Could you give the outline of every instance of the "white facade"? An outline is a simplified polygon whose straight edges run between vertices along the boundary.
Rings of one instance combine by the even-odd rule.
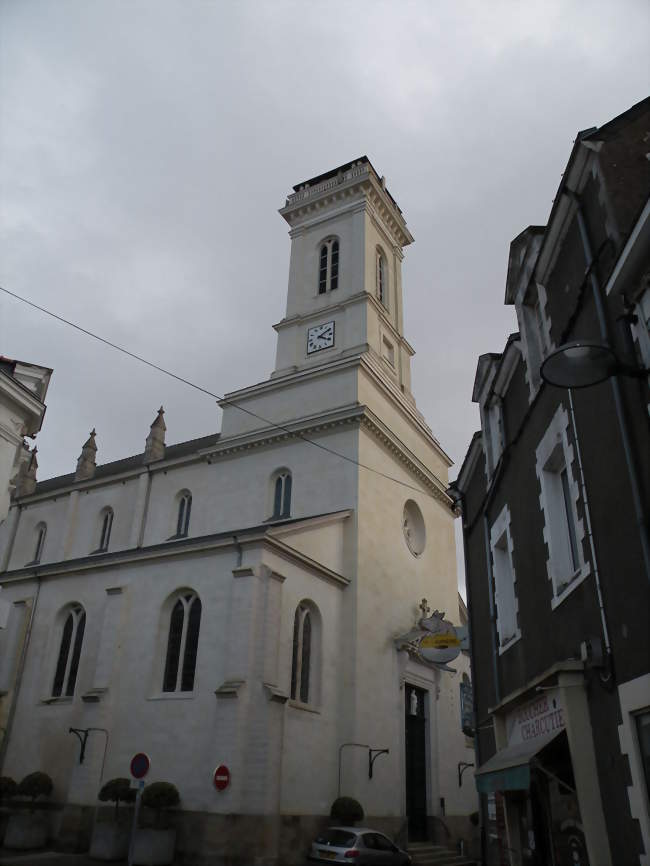
[[[127,775],[130,756],[144,750],[151,758],[150,780],[174,781],[182,797],[179,845],[196,861],[232,845],[246,863],[255,857],[298,858],[339,792],[359,799],[370,821],[405,839],[408,791],[405,770],[405,691],[410,686],[421,688],[425,706],[426,809],[430,829],[444,821],[455,834],[454,820],[475,810],[476,797],[470,777],[458,788],[458,761],[474,761],[460,728],[459,683],[467,659],[459,657],[457,674],[438,671],[395,649],[394,639],[416,623],[422,598],[458,622],[452,503],[445,493],[450,462],[417,410],[410,389],[410,347],[402,335],[401,251],[412,240],[399,209],[366,158],[298,187],[281,212],[290,225],[292,243],[287,312],[279,324],[276,368],[268,381],[225,396],[221,433],[167,448],[159,460],[142,455],[94,469],[92,453],[85,481],[71,475],[41,483],[34,493],[19,500],[0,530],[3,596],[14,602],[9,627],[0,639],[0,725],[9,731],[2,745],[2,773],[18,777],[38,768],[54,776],[56,801],[68,804],[61,814],[60,835],[66,836],[75,807],[95,804],[101,780]],[[179,597],[188,610],[196,595],[202,607],[192,687],[164,691],[190,673],[169,670],[170,620]],[[60,671],[62,634],[71,611],[85,623],[72,695],[66,694],[74,664],[75,631],[64,671]],[[410,499],[424,520],[424,549],[415,556],[404,533],[404,505]],[[106,729],[108,737],[104,769],[104,734],[91,731],[84,765],[77,764],[79,746],[68,727]],[[211,774],[220,763],[228,766],[232,782],[225,791],[214,790]],[[311,632],[294,646],[294,623],[308,615]],[[301,658],[308,682],[308,695],[291,677]],[[368,749],[344,742],[390,751],[378,758],[368,779]],[[192,640],[187,620],[183,620],[179,664]],[[40,528],[48,527],[38,562],[33,561]],[[100,552],[108,509],[112,510],[109,542]],[[151,432],[164,431],[161,412]],[[305,640],[311,650],[298,658]]]

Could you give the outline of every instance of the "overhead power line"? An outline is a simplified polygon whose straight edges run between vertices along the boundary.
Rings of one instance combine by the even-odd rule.
[[[268,428],[280,430],[328,453],[393,482],[419,493],[431,494],[417,487],[360,462],[349,456],[328,447],[310,438],[279,423],[270,420],[249,409],[242,406],[236,402],[210,391],[179,375],[107,339],[1,286],[0,291],[11,297],[104,344],[147,366],[225,404],[232,406],[266,424]]]

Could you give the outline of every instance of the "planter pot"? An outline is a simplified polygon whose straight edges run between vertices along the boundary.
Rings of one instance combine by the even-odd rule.
[[[19,813],[10,816],[6,829],[4,841],[4,847],[9,849],[28,850],[45,847],[49,834],[49,822],[46,815],[35,813]]]
[[[126,859],[128,852],[131,826],[128,822],[121,823],[107,822],[102,823],[96,822],[93,828],[89,856],[94,859],[108,861]]]
[[[176,832],[173,828],[165,830],[146,828],[141,828],[136,831],[134,843],[133,862],[137,866],[170,866],[174,860]]]

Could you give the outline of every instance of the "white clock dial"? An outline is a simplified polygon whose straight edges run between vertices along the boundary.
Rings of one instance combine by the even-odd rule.
[[[307,353],[309,354],[334,346],[334,335],[335,323],[332,321],[323,324],[314,326],[308,329],[307,336]]]

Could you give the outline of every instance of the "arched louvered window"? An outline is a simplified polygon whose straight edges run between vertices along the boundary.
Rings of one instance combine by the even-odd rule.
[[[42,555],[47,532],[47,527],[45,523],[39,523],[35,529],[36,540],[34,552],[34,556],[32,562],[36,563],[40,562]]]
[[[85,612],[81,606],[75,604],[69,610],[64,619],[61,640],[52,690],[52,697],[73,696],[75,688],[80,659],[86,620]]]
[[[309,703],[312,696],[312,678],[313,656],[312,650],[313,628],[313,614],[307,605],[301,603],[296,609],[294,620],[292,655],[291,685],[290,692],[291,698],[302,703]]]
[[[114,515],[113,511],[110,507],[103,510],[101,517],[99,545],[98,550],[101,551],[107,551],[109,546],[113,520]]]
[[[193,593],[186,593],[178,598],[171,608],[165,665],[163,677],[163,692],[185,692],[193,690],[195,674],[202,606],[199,598]]]
[[[387,268],[385,258],[381,250],[377,249],[376,256],[376,289],[377,297],[384,306],[387,306],[388,293],[387,278]]]
[[[192,503],[192,497],[190,493],[186,491],[180,495],[178,502],[177,524],[176,529],[176,536],[183,537],[188,536],[190,518]]]
[[[319,258],[318,287],[318,293],[323,294],[328,291],[332,291],[338,289],[339,271],[339,241],[335,238],[330,238],[323,243],[320,249]]]
[[[292,478],[290,471],[284,470],[274,475],[273,490],[273,507],[272,518],[282,518],[290,516],[291,508]]]

